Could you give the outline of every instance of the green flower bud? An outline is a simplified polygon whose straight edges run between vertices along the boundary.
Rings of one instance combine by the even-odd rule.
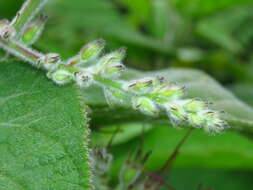
[[[116,77],[120,76],[120,75],[125,69],[124,65],[117,63],[113,64],[111,64],[106,67],[105,68],[102,72],[101,72],[103,76],[108,77]]]
[[[134,97],[132,101],[133,107],[135,109],[140,111],[145,114],[153,116],[157,115],[159,111],[157,107],[153,101],[148,98],[144,97]]]
[[[176,100],[182,97],[185,93],[185,89],[184,87],[180,87],[175,85],[164,84],[156,88],[151,92],[150,91],[150,96],[158,101],[158,102],[163,103],[173,100]]]
[[[62,70],[60,69],[53,72],[49,73],[48,72],[48,77],[52,79],[55,83],[59,85],[63,85],[68,83],[72,81],[73,79],[73,75],[72,73],[67,71],[68,70]]]
[[[2,20],[0,20],[0,38],[4,39],[8,39],[16,35],[16,31],[14,27],[11,26],[8,20],[4,19]]]
[[[203,110],[207,108],[206,104],[202,101],[195,99],[191,99],[189,100],[185,100],[183,105],[184,109],[188,112],[195,113]]]
[[[125,48],[121,48],[111,53],[106,55],[99,60],[96,66],[95,68],[94,66],[94,72],[99,73],[103,71],[108,65],[113,64],[120,64],[124,58],[126,53],[126,49]]]
[[[193,127],[200,128],[205,125],[206,120],[204,119],[206,118],[203,118],[202,112],[199,112],[195,113],[188,113],[187,117],[188,121]]]
[[[41,15],[38,19],[34,20],[31,24],[27,26],[24,30],[20,40],[22,44],[31,45],[38,39],[42,32],[44,28],[47,17],[43,15]]]
[[[165,105],[165,107],[167,111],[167,113],[169,117],[174,125],[178,125],[188,120],[188,116],[187,113],[180,103],[176,102],[174,103],[169,103]]]
[[[204,129],[205,131],[212,135],[219,133],[221,133],[228,127],[227,123],[220,118],[220,116],[219,112],[210,110],[206,110],[203,114],[203,118],[205,118],[205,122]]]
[[[55,53],[50,53],[42,57],[37,60],[37,65],[40,67],[42,67],[46,69],[47,70],[52,70],[56,68],[59,64],[61,60],[60,57],[60,55]]]
[[[136,93],[139,94],[143,94],[147,93],[151,91],[153,87],[153,82],[155,81],[151,78],[143,78],[145,79],[136,80],[131,82],[125,86],[125,88],[131,90],[131,91]]]
[[[80,61],[82,62],[86,62],[92,59],[93,59],[97,58],[104,48],[105,44],[105,41],[103,40],[99,40],[92,42],[84,46],[81,50],[79,54],[80,56]]]

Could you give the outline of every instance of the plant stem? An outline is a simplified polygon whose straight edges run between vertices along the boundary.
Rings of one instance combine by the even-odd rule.
[[[94,75],[94,80],[97,82],[105,85],[108,86],[121,90],[123,90],[123,86],[122,83],[118,82],[118,81],[103,77],[102,77],[98,75]]]
[[[192,132],[193,130],[193,128],[190,128],[182,138],[179,142],[175,148],[173,152],[166,162],[164,166],[163,166],[159,172],[161,173],[165,171],[166,169],[170,170],[172,166],[173,161],[175,160],[178,154],[180,149],[182,146],[186,141]]]
[[[10,53],[22,59],[27,61],[34,66],[37,66],[36,63],[38,59],[42,56],[44,55],[36,51],[17,42],[13,40],[5,40],[0,38],[0,47],[1,47],[6,50]]]
[[[46,2],[48,0],[27,0],[23,5],[19,12],[16,15],[12,21],[11,25],[14,27],[17,33],[17,37],[19,37],[22,32],[24,27],[31,21],[40,10]]]

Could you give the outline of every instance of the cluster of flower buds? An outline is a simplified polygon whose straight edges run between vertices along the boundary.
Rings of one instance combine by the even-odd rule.
[[[38,39],[44,28],[45,23],[47,19],[47,17],[43,15],[42,15],[36,19],[23,28],[17,36],[17,34],[16,30],[13,25],[14,24],[5,19],[1,20],[0,21],[0,37],[5,40],[7,40],[13,37],[14,37],[23,45],[31,45]]]
[[[56,83],[62,85],[70,82],[75,81],[78,86],[82,87],[87,87],[91,85],[94,81],[94,76],[101,76],[107,78],[111,78],[120,76],[120,75],[125,69],[124,65],[121,63],[125,55],[125,50],[126,49],[122,48],[104,56],[100,57],[101,53],[104,49],[105,43],[103,40],[99,40],[90,43],[84,46],[77,55],[71,58],[64,63],[58,65],[52,69],[46,66],[46,69],[49,71],[48,76]],[[44,57],[43,60],[43,68],[46,65],[53,65],[48,63]]]
[[[185,88],[177,85],[177,84],[166,81],[164,77],[145,78],[129,81],[114,80],[114,78],[118,77],[125,68],[122,63],[125,56],[125,49],[123,48],[112,52],[101,57],[100,56],[105,44],[103,40],[97,40],[99,41],[92,42],[82,48],[78,55],[70,59],[65,63],[61,63],[58,54],[49,54],[40,59],[44,68],[49,70],[48,75],[54,82],[60,85],[63,85],[72,81],[75,81],[77,85],[83,88],[95,83],[101,86],[104,90],[105,96],[109,105],[119,104],[128,106],[131,105],[133,109],[137,110],[147,115],[156,116],[162,111],[166,111],[172,123],[177,126],[181,126],[188,124],[196,128],[202,128],[209,133],[213,134],[222,132],[227,126],[225,122],[220,119],[220,113],[209,109],[207,104],[202,101],[194,99],[183,99],[185,92]]]
[[[107,102],[111,105],[117,104],[129,106],[149,116],[156,116],[162,111],[166,111],[173,124],[177,126],[181,126],[187,124],[197,128],[202,128],[206,131],[212,134],[222,132],[227,126],[225,122],[220,119],[220,112],[210,110],[204,102],[193,99],[183,99],[185,92],[185,88],[169,82],[162,77],[144,78],[131,81],[123,81],[119,80],[120,75],[126,69],[122,62],[126,53],[126,48],[121,48],[106,55],[101,55],[105,46],[105,40],[97,40],[86,45],[81,49],[77,55],[66,61],[62,61],[59,55],[55,53],[51,53],[43,55],[26,46],[33,44],[40,34],[47,18],[45,16],[41,16],[24,28],[21,33],[16,44],[11,44],[16,52],[12,53],[24,59],[26,58],[36,66],[44,69],[48,71],[47,76],[59,85],[64,85],[71,82],[75,82],[80,88],[86,88],[93,84],[98,84],[103,88]],[[3,39],[9,39],[15,34],[15,30],[7,20],[2,20],[0,23],[0,37]],[[25,52],[28,56],[24,56]]]
[[[165,107],[167,111],[169,117],[174,124],[174,125],[178,126],[189,123],[192,126],[198,128],[202,128],[207,132],[210,134],[222,133],[227,126],[227,123],[221,119],[221,112],[215,111],[209,109],[207,103],[204,102],[199,100],[193,99],[187,99],[185,100],[179,100],[165,104]]]

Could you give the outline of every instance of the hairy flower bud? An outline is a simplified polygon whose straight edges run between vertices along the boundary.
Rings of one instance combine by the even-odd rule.
[[[200,128],[204,126],[206,122],[205,118],[203,118],[202,113],[203,112],[198,112],[196,113],[188,113],[187,115],[187,119],[190,125],[196,128]]]
[[[137,80],[131,82],[125,86],[125,89],[128,89],[133,92],[139,94],[143,94],[147,93],[151,91],[153,87],[153,82],[154,82],[152,78],[146,78]]]
[[[37,60],[37,65],[40,67],[42,67],[46,69],[47,70],[52,70],[56,68],[60,62],[61,61],[60,56],[59,54],[53,53],[48,53],[50,54],[45,54],[47,55],[43,56]]]
[[[134,97],[132,100],[133,108],[140,111],[145,114],[153,116],[157,115],[159,111],[157,107],[153,101],[148,98],[144,97]]]
[[[92,59],[93,59],[97,58],[104,48],[105,44],[105,41],[103,40],[99,40],[92,42],[84,46],[81,50],[79,54],[80,56],[80,61],[82,62],[86,62]]]
[[[107,67],[106,66],[102,72],[101,70],[101,74],[106,77],[116,77],[120,76],[123,71],[125,70],[125,66],[122,64],[116,63],[114,64],[113,62],[111,65],[110,63]]]
[[[167,111],[167,113],[169,117],[174,125],[178,125],[182,123],[183,122],[187,121],[188,117],[187,118],[187,113],[184,108],[179,104],[181,103],[175,102],[173,103],[169,103],[165,105],[165,107]]]
[[[43,15],[42,15],[37,19],[36,19],[29,25],[25,28],[22,35],[20,40],[22,44],[31,45],[38,39],[42,32],[44,28],[47,17]]]
[[[164,84],[160,86],[159,86],[152,91],[153,92],[150,92],[151,97],[155,99],[159,102],[164,103],[169,101],[176,100],[182,97],[185,93],[185,88],[183,87],[178,86],[169,84]]]
[[[198,112],[207,108],[206,104],[202,101],[195,99],[190,99],[188,100],[183,100],[183,105],[184,109],[188,112],[194,113]]]
[[[15,28],[10,25],[8,20],[4,19],[2,20],[0,20],[0,38],[7,40],[8,39],[14,36],[15,36],[16,32]]]
[[[226,122],[220,118],[220,113],[216,111],[208,110],[206,110],[204,114],[203,112],[203,118],[205,118],[206,122],[206,123],[203,128],[204,128],[205,131],[212,135],[214,134],[221,133],[225,130],[228,126]]]
[[[103,70],[107,67],[112,64],[120,64],[124,58],[126,53],[126,49],[125,48],[121,48],[111,53],[104,56],[100,59],[99,59],[97,64],[95,68],[94,66],[94,72],[98,73],[103,72]]]
[[[69,73],[67,70],[58,69],[60,70],[57,70],[53,72],[48,73],[48,77],[52,79],[55,83],[59,85],[63,85],[68,83],[72,81],[73,79],[73,75],[70,71]]]

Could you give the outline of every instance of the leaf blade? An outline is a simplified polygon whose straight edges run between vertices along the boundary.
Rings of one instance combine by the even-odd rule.
[[[79,190],[88,189],[90,181],[88,150],[87,145],[87,136],[88,132],[87,125],[87,120],[82,111],[82,108],[78,99],[76,89],[70,86],[66,87],[58,87],[48,81],[40,71],[37,71],[30,67],[17,63],[0,63],[1,77],[0,88],[0,111],[1,115],[0,120],[0,150],[3,154],[0,157],[0,173],[17,185],[4,188],[9,190],[16,189],[32,189],[36,190],[45,189],[72,189]],[[4,184],[8,180],[1,180],[0,185]]]

